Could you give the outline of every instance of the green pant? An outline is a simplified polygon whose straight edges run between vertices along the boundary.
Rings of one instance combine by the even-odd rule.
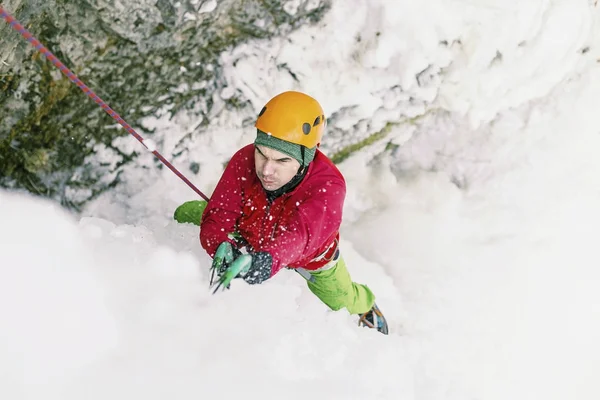
[[[369,311],[375,302],[375,297],[371,290],[365,285],[354,283],[352,281],[343,259],[340,255],[338,260],[332,268],[320,271],[309,271],[312,278],[307,281],[309,289],[325,304],[335,311],[345,307],[350,314],[361,314]]]

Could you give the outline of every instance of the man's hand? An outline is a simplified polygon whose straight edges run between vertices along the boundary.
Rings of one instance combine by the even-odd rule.
[[[210,287],[216,286],[214,293],[221,287],[228,288],[232,280],[236,278],[242,278],[249,284],[259,284],[270,278],[271,274],[272,260],[272,256],[267,252],[262,252],[243,254],[228,242],[224,242],[219,245],[212,264],[211,271]],[[219,277],[214,282],[215,274]]]
[[[231,263],[241,254],[239,250],[235,249],[230,243],[225,241],[221,243],[218,247],[213,260],[211,268],[210,287],[212,287],[215,283],[215,273],[217,276],[217,280],[220,284],[224,284],[223,279],[224,274],[226,273]],[[223,287],[228,288],[229,282]]]
[[[272,261],[272,257],[270,253],[266,252],[259,252],[251,254],[252,262],[248,271],[242,277],[247,283],[252,284],[259,284],[270,278],[271,274]]]
[[[203,213],[207,205],[207,202],[203,200],[192,200],[184,203],[177,207],[174,213],[174,218],[177,222],[182,223],[189,223],[200,226]]]

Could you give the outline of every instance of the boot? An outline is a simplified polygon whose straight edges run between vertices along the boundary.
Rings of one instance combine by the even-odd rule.
[[[385,335],[388,335],[388,327],[387,322],[380,310],[375,303],[372,308],[361,316],[358,322],[359,326],[365,326],[376,329]]]

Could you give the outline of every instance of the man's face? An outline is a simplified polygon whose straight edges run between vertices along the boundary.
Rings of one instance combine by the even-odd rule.
[[[300,163],[295,159],[283,153],[271,148],[265,146],[255,145],[255,167],[256,173],[264,189],[271,191],[279,189],[286,184],[295,176],[299,169]]]

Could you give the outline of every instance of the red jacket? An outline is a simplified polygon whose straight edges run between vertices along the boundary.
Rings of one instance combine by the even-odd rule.
[[[314,260],[329,250],[334,249],[333,242],[337,241],[346,191],[345,180],[335,165],[323,154],[317,150],[315,158],[309,165],[307,173],[299,185],[290,192],[278,197],[269,205],[265,192],[255,173],[254,162],[254,144],[249,144],[234,154],[227,166],[203,214],[200,233],[200,240],[204,249],[213,257],[219,244],[224,241],[234,242],[227,234],[237,231],[256,252],[260,251],[269,252],[273,260],[271,276],[284,267],[301,267],[311,270],[316,269],[327,263],[327,260]]]

